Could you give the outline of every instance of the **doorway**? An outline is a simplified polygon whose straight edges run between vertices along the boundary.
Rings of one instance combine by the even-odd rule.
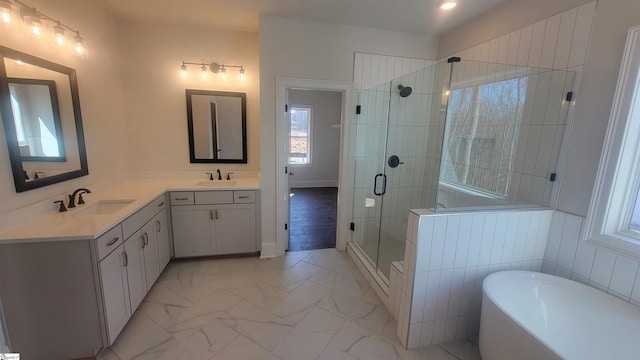
[[[338,91],[288,88],[286,91],[288,123],[289,127],[288,150],[289,182],[289,228],[288,251],[323,249],[336,247],[337,202],[339,171],[340,147],[340,133],[342,109],[342,94]]]
[[[289,243],[291,188],[290,183],[293,179],[294,187],[305,188],[312,188],[333,187],[337,195],[336,223],[335,227],[336,241],[335,247],[339,250],[345,251],[347,242],[350,238],[349,219],[351,218],[352,186],[348,185],[353,183],[353,166],[349,166],[348,156],[351,152],[350,129],[344,124],[350,124],[351,113],[347,110],[352,108],[352,83],[348,82],[286,78],[276,78],[276,107],[283,110],[277,111],[276,152],[276,162],[277,166],[276,179],[277,184],[276,191],[277,202],[276,213],[277,224],[276,233],[276,249],[277,255],[283,255],[287,249]],[[305,179],[297,175],[305,172],[307,165],[291,166],[290,161],[291,146],[290,137],[290,118],[288,110],[290,105],[308,105],[306,104],[293,104],[288,98],[291,90],[316,91],[322,91],[332,93],[340,98],[340,115],[329,123],[329,130],[340,139],[337,144],[330,147],[338,150],[338,159],[334,161],[334,168],[337,162],[338,180],[336,185],[335,177],[328,183],[322,179]],[[311,146],[309,156],[312,163],[318,154],[327,150],[329,146],[320,142]]]

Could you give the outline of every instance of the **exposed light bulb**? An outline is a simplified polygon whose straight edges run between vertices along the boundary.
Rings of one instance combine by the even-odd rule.
[[[442,2],[441,2],[439,6],[441,10],[448,10],[452,9],[457,6],[457,5],[456,1],[450,0],[446,0]]]
[[[59,21],[58,21],[56,26],[53,28],[57,44],[60,45],[64,45],[64,28],[61,26]]]
[[[74,38],[76,51],[78,55],[82,55],[84,52],[84,48],[83,43],[84,41],[82,37],[80,37],[79,32],[79,30],[76,34],[76,35]]]
[[[245,80],[245,71],[243,67],[241,65],[239,72],[240,73],[239,76],[240,80],[243,81]]]
[[[187,76],[187,68],[186,63],[185,65],[183,61],[183,64],[181,66],[181,75],[183,78]]]
[[[39,20],[32,22],[32,32],[35,36],[39,36],[41,35],[41,31],[40,26],[41,25]]]
[[[223,66],[221,66],[219,72],[220,70],[220,79],[222,80],[226,80],[227,77],[226,72],[226,68]]]
[[[1,13],[3,23],[6,25],[10,24],[11,22],[11,16],[9,12],[2,11],[2,15]]]
[[[4,0],[0,0],[0,11],[2,19],[2,22],[6,25],[10,24],[11,22],[11,13],[12,9],[10,4],[8,1]]]
[[[205,64],[203,64],[201,68],[201,77],[204,79],[208,78],[207,77],[207,68]]]

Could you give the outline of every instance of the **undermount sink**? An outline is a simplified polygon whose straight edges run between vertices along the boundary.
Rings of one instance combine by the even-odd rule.
[[[235,180],[210,180],[208,181],[202,181],[197,183],[196,186],[203,187],[220,187],[235,186],[236,182]]]
[[[108,215],[116,212],[135,201],[131,199],[126,199],[124,200],[102,200],[85,206],[77,210],[77,215]]]

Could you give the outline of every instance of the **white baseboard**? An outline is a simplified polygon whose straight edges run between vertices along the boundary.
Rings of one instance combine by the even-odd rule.
[[[299,181],[290,180],[289,184],[291,188],[305,188],[326,187],[338,187],[338,180],[297,180]]]
[[[269,258],[278,256],[277,253],[277,247],[276,242],[263,242],[261,245],[261,251],[260,258]]]

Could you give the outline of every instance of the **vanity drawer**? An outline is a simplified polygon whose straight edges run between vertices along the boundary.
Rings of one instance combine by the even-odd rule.
[[[155,213],[154,204],[152,203],[146,206],[129,217],[122,222],[122,232],[125,239],[127,239],[154,217]]]
[[[96,244],[98,261],[102,260],[105,257],[115,249],[121,244],[123,243],[123,236],[121,226],[117,225],[98,238],[96,240]]]
[[[194,203],[194,193],[192,192],[171,192],[171,200],[170,198],[171,205],[193,205]]]
[[[166,195],[162,195],[157,198],[152,202],[154,210],[156,214],[162,210],[166,207],[167,200]]]
[[[255,192],[253,191],[234,191],[234,203],[254,203],[255,201]]]
[[[211,204],[230,204],[234,202],[234,198],[233,191],[203,191],[195,193],[195,203],[200,205]]]

